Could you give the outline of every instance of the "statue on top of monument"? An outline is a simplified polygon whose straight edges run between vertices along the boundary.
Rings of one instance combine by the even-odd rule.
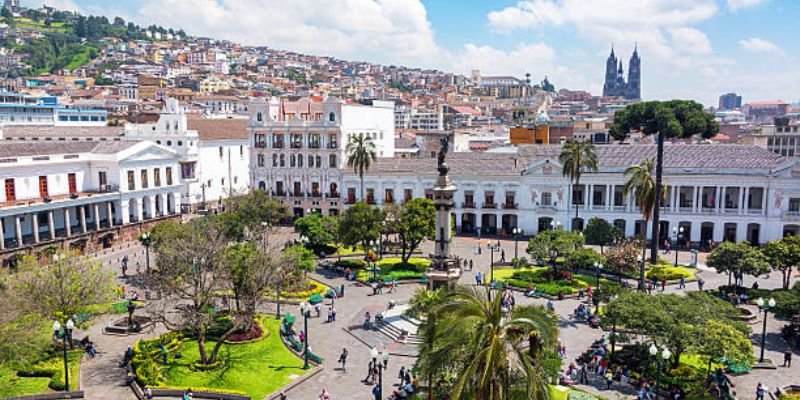
[[[440,140],[440,149],[438,155],[438,170],[440,176],[447,176],[449,169],[445,160],[445,156],[448,151],[449,147],[449,141],[448,136],[443,136]]]

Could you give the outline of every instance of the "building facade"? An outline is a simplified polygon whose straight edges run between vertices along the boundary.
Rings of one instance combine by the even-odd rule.
[[[719,110],[729,110],[740,109],[742,105],[742,97],[732,92],[724,94],[719,97]]]
[[[62,126],[105,126],[107,122],[107,111],[102,109],[79,108],[68,107],[59,103],[55,97],[45,97],[39,98],[11,92],[1,92],[0,97],[0,125],[25,125]]]
[[[625,80],[623,67],[621,59],[617,59],[612,48],[611,52],[607,60],[604,86],[603,91],[603,97],[622,97],[628,99],[637,100],[641,98],[641,60],[638,54],[638,50],[636,47],[629,61],[628,74],[628,81]]]
[[[0,260],[4,260],[18,251],[45,246],[66,244],[69,248],[92,249],[106,247],[119,238],[126,236],[126,227],[161,218],[177,217],[180,209],[180,178],[178,174],[178,156],[176,152],[150,142],[119,141],[103,142],[80,141],[63,143],[4,142],[0,148],[0,175],[3,181],[3,190],[0,195]]]
[[[516,226],[529,235],[558,226],[572,226],[576,204],[579,209],[578,227],[593,217],[606,219],[627,236],[650,234],[630,194],[624,193],[624,169],[656,154],[654,145],[609,145],[596,147],[600,170],[582,175],[581,185],[574,187],[561,173],[562,166],[558,162],[561,146],[534,145],[520,147],[516,153],[490,153],[454,154],[448,157],[452,181],[459,187],[454,212],[457,232],[508,235]],[[664,180],[666,191],[661,207],[661,241],[668,238],[694,248],[707,248],[710,242],[747,240],[757,244],[800,232],[800,165],[798,160],[783,157],[757,147],[736,145],[669,145],[665,146]],[[365,177],[367,201],[379,205],[404,202],[416,197],[430,197],[435,178],[435,159],[408,159],[378,160]],[[349,171],[344,171],[343,187],[346,192],[357,192],[360,179]],[[673,237],[673,228],[683,228],[682,238]]]
[[[311,97],[294,100],[286,98],[255,98],[249,105],[250,118],[249,125],[251,152],[251,184],[253,188],[270,192],[291,209],[296,216],[303,216],[309,209],[334,214],[338,213],[343,201],[341,187],[342,172],[346,169],[345,147],[352,136],[362,134],[370,137],[374,141],[378,158],[394,157],[394,104],[390,102],[374,101],[371,106],[350,103],[331,97],[326,98]]]

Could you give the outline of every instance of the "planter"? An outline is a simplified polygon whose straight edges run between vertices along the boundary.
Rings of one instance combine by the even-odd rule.
[[[751,322],[757,319],[758,315],[751,310],[747,308],[742,307],[738,307],[739,313],[738,319],[739,319],[746,322]]]
[[[104,333],[109,334],[114,334],[123,335],[139,333],[146,328],[152,325],[153,321],[150,317],[141,315],[134,315],[133,318],[134,326],[130,326],[128,323],[128,316],[113,320],[103,329]],[[138,330],[133,328],[138,325]]]

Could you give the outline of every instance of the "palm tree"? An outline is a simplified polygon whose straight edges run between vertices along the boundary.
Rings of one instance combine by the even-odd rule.
[[[629,177],[624,186],[624,196],[627,197],[629,193],[633,192],[634,201],[641,211],[644,222],[643,230],[645,233],[642,258],[642,262],[640,268],[640,290],[644,290],[645,286],[645,270],[647,226],[648,222],[652,217],[656,204],[656,180],[654,174],[654,160],[651,158],[643,160],[639,165],[631,166],[624,171],[624,175]]]
[[[364,201],[364,175],[371,165],[376,159],[376,147],[371,137],[361,134],[351,136],[346,147],[347,159],[347,166],[352,167],[354,172],[359,176],[361,185],[360,186],[361,200]]]
[[[435,349],[442,327],[438,322],[438,315],[437,310],[444,296],[444,292],[440,289],[434,290],[428,290],[424,288],[420,288],[414,293],[409,303],[410,307],[406,312],[407,317],[422,319],[418,331],[423,340],[419,345],[419,353],[432,354]],[[439,358],[429,357],[419,357],[415,365],[416,369],[426,376],[428,383],[428,396],[429,400],[434,400],[433,382],[435,373],[442,370],[448,363],[450,357]]]
[[[420,352],[421,359],[450,360],[449,366],[457,379],[450,391],[450,399],[505,400],[510,398],[543,399],[547,397],[546,381],[548,376],[558,372],[548,370],[542,361],[540,349],[552,349],[558,335],[555,315],[542,306],[518,306],[510,310],[502,308],[502,296],[489,297],[488,289],[469,286],[456,286],[452,291],[447,293],[437,310],[441,328],[435,348],[430,352]],[[533,342],[533,349],[528,344]]]
[[[573,183],[573,188],[579,185],[580,178],[583,172],[588,171],[597,171],[598,167],[597,157],[594,151],[594,147],[592,143],[588,141],[584,141],[568,140],[564,145],[559,156],[559,161],[562,165],[562,175],[569,177]],[[577,202],[573,201],[575,204],[575,221],[577,221],[579,211]],[[575,223],[573,223],[573,229],[575,229]]]

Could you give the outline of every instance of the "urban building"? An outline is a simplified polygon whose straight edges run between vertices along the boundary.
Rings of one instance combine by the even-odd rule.
[[[773,123],[775,118],[784,116],[789,112],[790,104],[782,101],[760,101],[748,103],[741,109],[746,116],[747,120],[756,124],[769,124]]]
[[[729,110],[740,109],[742,106],[742,100],[741,96],[740,96],[735,93],[731,92],[731,93],[724,94],[719,97],[719,110]]]
[[[175,151],[153,143],[131,141],[25,142],[13,141],[0,144],[0,173],[4,189],[0,194],[0,260],[5,262],[15,253],[24,249],[38,249],[46,246],[62,244],[66,247],[89,251],[109,246],[117,239],[132,240],[141,229],[143,222],[177,216],[180,209],[180,178],[178,174],[178,156]]]
[[[188,117],[184,108],[174,99],[168,99],[156,123],[126,124],[123,136],[128,140],[147,140],[174,150],[179,156],[181,187],[181,203],[184,212],[200,211],[219,206],[229,195],[245,193],[249,188],[250,159],[248,146],[247,119]]]
[[[756,127],[754,131],[740,137],[739,142],[743,144],[751,145],[766,149],[780,155],[788,157],[800,157],[800,123],[793,125],[764,125]]]
[[[426,131],[444,130],[444,114],[442,108],[432,111],[423,111],[412,108],[399,107],[395,109],[395,129],[406,129]]]
[[[72,108],[59,103],[56,97],[35,97],[18,93],[2,92],[0,96],[0,125],[34,125],[57,126],[104,126],[107,122],[107,111],[102,109],[80,108]]]
[[[559,226],[572,227],[576,204],[581,214],[575,224],[580,227],[593,216],[606,219],[627,236],[650,234],[630,194],[624,193],[625,169],[655,155],[656,146],[628,144],[595,147],[599,163],[598,172],[585,172],[578,187],[561,174],[562,167],[558,160],[562,146],[548,145],[519,146],[516,152],[455,153],[447,157],[452,182],[459,187],[454,212],[457,232],[509,235],[516,226],[529,235]],[[661,207],[661,239],[679,240],[681,246],[706,249],[710,242],[749,240],[752,244],[800,233],[800,183],[797,178],[800,160],[782,157],[759,147],[736,145],[708,145],[666,144],[664,169],[665,195]],[[436,176],[435,159],[395,159],[379,159],[363,178],[369,202],[380,205],[404,202],[416,197],[430,197]],[[357,192],[361,180],[350,171],[345,169],[342,185],[347,192]],[[673,228],[683,228],[683,238],[672,238]]]
[[[366,135],[375,142],[377,157],[384,158],[394,157],[395,132],[394,102],[374,101],[369,105],[344,101],[333,97],[306,97],[295,100],[274,97],[253,99],[248,107],[250,114],[249,127],[251,152],[251,184],[254,189],[268,191],[289,207],[296,216],[305,215],[310,209],[330,214],[338,214],[343,201],[355,201],[355,191],[344,193],[348,196],[344,199],[341,187],[342,171],[347,170],[345,149],[350,138],[356,135]]]
[[[637,100],[641,98],[641,60],[638,54],[638,50],[636,47],[629,61],[628,72],[628,81],[625,80],[622,60],[616,58],[613,48],[607,60],[606,67],[605,80],[603,90],[603,97],[622,97],[628,99]]]

